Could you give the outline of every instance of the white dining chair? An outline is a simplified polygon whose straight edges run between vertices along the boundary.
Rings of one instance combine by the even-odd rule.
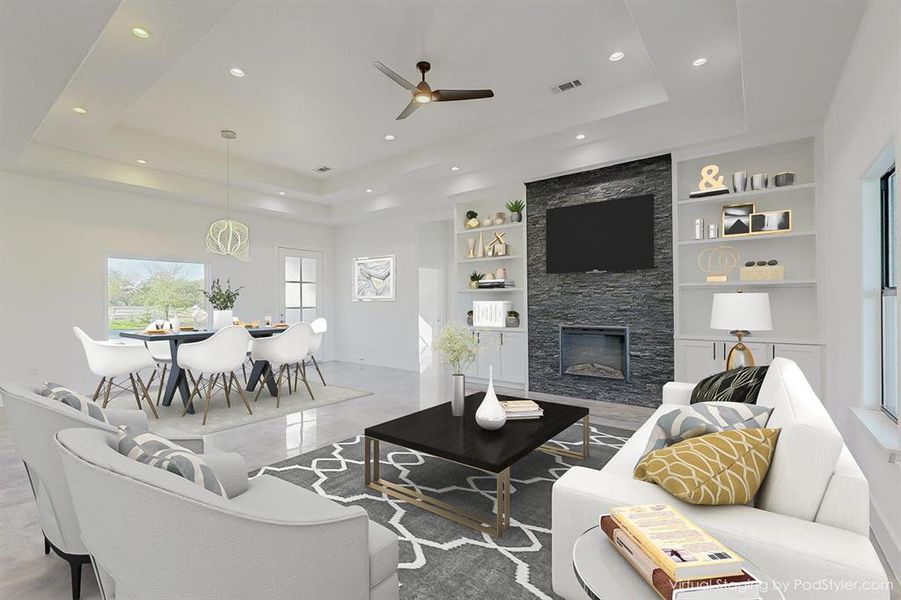
[[[230,393],[233,388],[237,390],[249,414],[253,414],[240,383],[233,373],[241,367],[245,359],[250,335],[243,326],[231,325],[221,329],[207,339],[197,342],[180,344],[178,352],[178,363],[181,368],[185,369],[194,388],[190,394],[183,413],[183,417],[193,405],[193,398],[204,396],[205,404],[204,409],[203,426],[207,421],[211,397],[218,386],[224,390],[227,405],[230,407]]]
[[[166,376],[172,361],[170,341],[146,341],[145,345],[155,362],[158,369],[162,369],[158,384],[159,386],[155,405],[159,406],[162,392],[165,386]],[[168,321],[163,321],[162,326],[157,322],[152,322],[145,327],[145,331],[160,329],[171,330],[173,325]]]
[[[290,394],[290,365],[300,363],[309,352],[314,334],[311,326],[305,323],[297,323],[287,328],[284,332],[267,338],[259,338],[254,340],[252,355],[253,361],[267,361],[268,363],[260,378],[260,386],[255,397],[256,402],[268,378],[273,374],[274,366],[278,367],[276,378],[276,408],[280,403],[280,388],[283,378],[287,375]],[[304,382],[312,398],[312,392],[304,376]]]
[[[101,379],[92,398],[96,402],[105,383],[105,394],[102,406],[105,409],[110,400],[110,395],[114,386],[123,391],[128,390],[123,384],[115,382],[115,378],[128,376],[130,387],[139,408],[143,410],[141,398],[146,400],[154,417],[158,419],[158,414],[147,389],[152,385],[156,372],[156,364],[148,349],[144,346],[98,341],[93,339],[78,327],[73,327],[73,332],[83,346],[90,370]],[[145,369],[154,370],[145,386],[139,372]],[[140,396],[138,389],[140,385]]]
[[[328,327],[327,321],[324,317],[320,317],[311,321],[310,326],[314,335],[310,347],[309,356],[324,386],[327,385],[322,374],[315,357],[315,353],[318,353],[321,347],[324,335],[327,331]],[[305,371],[305,363],[304,368]]]

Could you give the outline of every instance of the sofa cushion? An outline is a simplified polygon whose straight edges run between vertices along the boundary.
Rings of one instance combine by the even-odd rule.
[[[397,535],[381,525],[370,520],[368,541],[369,545],[370,587],[375,586],[396,571],[399,556]]]
[[[767,366],[759,367],[741,367],[721,372],[708,377],[698,382],[692,392],[691,403],[722,401],[735,402],[751,404],[755,403],[768,370]]]
[[[753,499],[766,475],[779,433],[778,429],[748,428],[713,433],[685,440],[666,448],[652,451],[639,462],[635,471],[635,479],[658,484],[676,497],[691,504],[718,505],[747,504]]]
[[[125,456],[139,462],[171,472],[197,484],[207,490],[224,497],[230,497],[217,476],[201,456],[166,439],[149,432],[133,437],[128,434],[127,428],[120,426],[117,443],[119,452]]]
[[[772,408],[731,402],[705,402],[686,406],[680,406],[675,410],[659,417],[651,433],[645,453],[667,447],[687,439],[720,431],[735,429],[763,427],[767,424]]]
[[[86,397],[73,390],[55,383],[49,382],[45,382],[39,390],[39,394],[59,402],[87,415],[92,418],[105,423],[109,422],[103,410]]]

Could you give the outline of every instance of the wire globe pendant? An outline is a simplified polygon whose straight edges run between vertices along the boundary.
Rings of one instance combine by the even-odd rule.
[[[226,141],[226,218],[215,221],[210,226],[205,239],[207,250],[212,253],[227,256],[232,256],[244,262],[249,262],[249,229],[247,225],[239,221],[230,218],[230,141],[236,139],[237,135],[233,130],[221,130],[221,135]]]

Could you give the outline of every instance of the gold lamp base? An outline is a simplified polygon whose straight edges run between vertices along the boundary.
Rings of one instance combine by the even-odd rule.
[[[737,336],[738,341],[730,350],[726,359],[726,369],[729,370],[741,367],[751,367],[755,366],[753,355],[749,347],[743,344],[743,337],[751,333],[743,330],[734,330],[729,333]]]

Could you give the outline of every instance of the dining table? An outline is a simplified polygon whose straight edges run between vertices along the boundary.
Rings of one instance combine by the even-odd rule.
[[[171,359],[170,372],[166,382],[162,400],[163,406],[170,406],[177,390],[183,402],[187,407],[190,394],[188,380],[186,371],[178,365],[177,359],[179,346],[186,343],[198,342],[207,339],[217,332],[213,329],[196,329],[184,331],[170,331],[155,333],[144,331],[124,331],[119,333],[119,337],[139,340],[145,342],[168,341],[170,345]],[[259,360],[254,362],[251,373],[247,380],[246,391],[253,392],[259,384],[263,373],[268,365],[268,361]],[[268,337],[284,332],[286,327],[246,327],[247,332],[254,338]],[[265,382],[271,395],[277,395],[277,387],[275,379],[270,370]],[[187,412],[194,413],[194,408],[192,403]]]

